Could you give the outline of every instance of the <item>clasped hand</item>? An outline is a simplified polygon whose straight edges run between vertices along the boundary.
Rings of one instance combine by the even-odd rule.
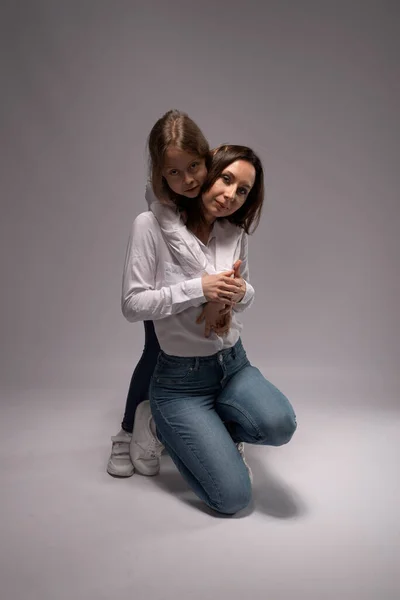
[[[238,260],[233,266],[233,270],[215,275],[206,275],[202,277],[203,292],[208,302],[204,306],[200,315],[196,320],[197,325],[205,321],[205,337],[209,337],[212,330],[219,335],[224,335],[229,331],[232,319],[232,309],[235,304],[243,299],[246,291],[246,283],[240,275],[240,268],[242,261]]]

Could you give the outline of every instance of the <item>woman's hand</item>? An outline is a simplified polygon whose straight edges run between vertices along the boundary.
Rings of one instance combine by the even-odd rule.
[[[231,300],[233,304],[240,302],[243,298],[246,292],[246,283],[244,279],[240,275],[240,267],[242,263],[242,260],[237,260],[233,266],[234,272],[233,276],[235,281],[240,285],[238,292],[232,296]]]
[[[205,337],[209,337],[212,329],[219,335],[223,335],[229,331],[231,322],[231,307],[218,302],[208,302],[203,308],[202,312],[196,320],[197,325],[205,321]]]
[[[234,278],[231,276],[235,274],[235,270],[231,270],[222,273],[209,275],[203,275],[202,280],[203,293],[208,302],[217,302],[227,304],[233,304],[239,301],[244,296],[245,290],[245,283],[243,293],[243,281],[240,277]]]

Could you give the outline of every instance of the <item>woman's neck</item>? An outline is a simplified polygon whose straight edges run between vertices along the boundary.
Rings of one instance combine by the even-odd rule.
[[[205,222],[207,223],[202,223],[192,227],[192,232],[202,243],[206,245],[208,241],[213,225],[214,222],[208,223],[210,222]]]

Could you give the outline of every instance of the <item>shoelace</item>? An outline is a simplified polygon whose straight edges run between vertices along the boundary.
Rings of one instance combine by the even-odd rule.
[[[150,444],[146,453],[147,454],[153,459],[160,458],[162,452],[164,447],[163,444],[154,438],[153,438]]]

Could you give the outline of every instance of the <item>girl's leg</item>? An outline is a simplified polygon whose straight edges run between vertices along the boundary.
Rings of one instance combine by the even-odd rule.
[[[142,355],[133,373],[130,384],[126,402],[124,417],[121,425],[123,430],[132,433],[135,413],[137,407],[143,400],[148,399],[150,381],[156,364],[158,355],[160,348],[156,334],[154,329],[154,325],[152,321],[144,321],[145,333],[145,343]]]
[[[192,359],[174,357],[170,364],[164,359],[158,363],[152,382],[150,392],[151,409],[157,429],[157,434],[184,478],[193,490],[209,507],[223,514],[233,514],[247,506],[251,497],[251,486],[247,469],[227,429],[215,410],[215,398],[221,388],[221,372],[219,363],[216,357]]]
[[[142,356],[132,376],[126,403],[125,412],[121,430],[117,435],[112,437],[112,448],[107,467],[107,471],[110,475],[118,477],[128,477],[134,474],[134,466],[131,459],[130,446],[131,447],[133,426],[136,409],[148,396],[149,384],[156,363],[159,350],[160,350],[152,321],[144,321],[145,333],[145,344]]]

